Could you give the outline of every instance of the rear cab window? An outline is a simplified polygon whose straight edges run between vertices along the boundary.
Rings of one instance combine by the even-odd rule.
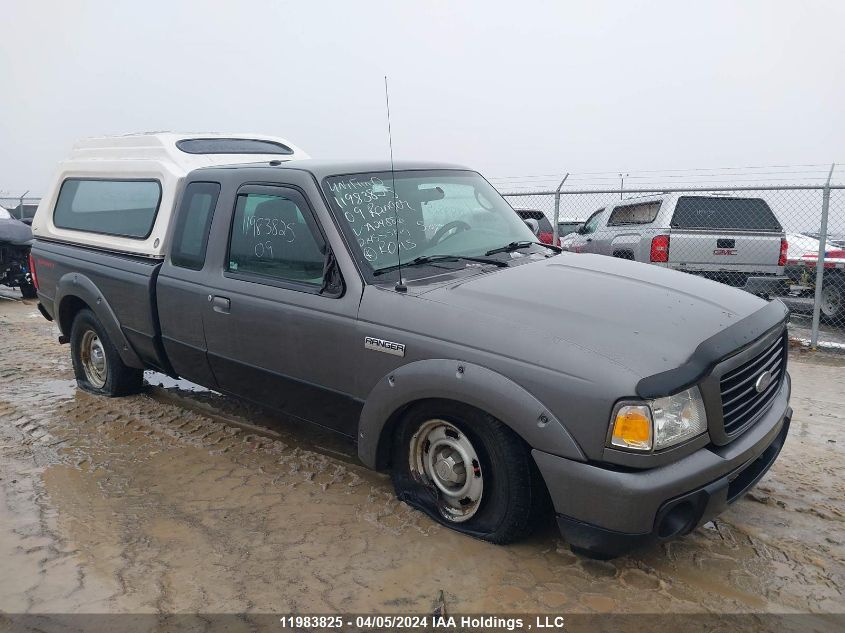
[[[781,225],[765,200],[757,198],[708,197],[704,196],[682,196],[678,200],[670,226],[674,228],[687,229],[727,229],[770,231],[779,232],[783,230]]]
[[[146,239],[151,233],[160,204],[162,192],[160,183],[155,180],[127,180],[69,178],[63,181],[53,214],[53,223],[58,228],[138,239]]]
[[[196,270],[202,269],[205,262],[209,231],[220,190],[220,184],[209,182],[191,182],[186,188],[181,202],[179,216],[174,230],[173,245],[171,251],[171,262],[174,266]]]

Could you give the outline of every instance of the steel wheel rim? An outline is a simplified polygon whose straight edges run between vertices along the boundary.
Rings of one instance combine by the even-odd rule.
[[[829,317],[837,314],[841,307],[842,298],[840,289],[827,287],[823,289],[821,307],[824,314]]]
[[[442,419],[432,419],[423,423],[411,439],[410,444],[409,460],[410,469],[415,478],[427,485],[434,487],[438,493],[438,507],[442,517],[454,522],[463,522],[475,515],[480,505],[483,493],[483,476],[478,456],[469,438],[462,431],[452,424]]]
[[[83,335],[81,343],[80,355],[83,369],[89,383],[96,388],[101,388],[105,385],[107,377],[107,361],[104,347],[96,332],[92,330],[87,330]]]

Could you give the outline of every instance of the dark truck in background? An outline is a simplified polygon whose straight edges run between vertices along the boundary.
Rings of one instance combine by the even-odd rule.
[[[538,238],[540,242],[552,245],[554,241],[554,234],[553,227],[550,221],[542,211],[534,209],[515,208],[516,213],[522,220],[527,222],[532,230]],[[553,245],[559,246],[560,239],[557,244]]]
[[[390,472],[397,496],[452,529],[496,543],[508,543],[528,535],[551,505],[563,534],[575,551],[598,557],[616,556],[644,543],[683,536],[723,510],[763,478],[784,444],[791,420],[785,306],[697,277],[621,259],[565,253],[541,242],[486,180],[467,168],[442,164],[339,162],[273,158],[256,163],[188,169],[183,138],[120,140],[121,144],[162,142],[161,158],[118,161],[87,160],[86,150],[61,168],[35,219],[33,252],[42,314],[58,322],[62,342],[69,343],[78,386],[99,395],[117,396],[141,389],[143,368],[156,369],[333,430],[355,442],[362,464]]]
[[[0,206],[0,285],[19,289],[23,298],[36,298],[36,290],[31,277],[29,255],[33,237],[29,225],[15,218],[5,209]]]

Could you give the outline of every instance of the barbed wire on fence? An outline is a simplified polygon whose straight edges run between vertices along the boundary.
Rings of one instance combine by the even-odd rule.
[[[728,187],[740,184],[824,184],[827,180],[830,163],[822,164],[807,163],[792,165],[764,165],[737,167],[691,168],[662,169],[630,171],[623,170],[572,172],[568,174],[564,189],[620,186],[627,189],[629,184],[637,188],[651,187],[688,186]],[[501,190],[516,191],[528,191],[540,189],[555,189],[563,175],[555,174],[513,175],[493,176],[488,179]],[[845,184],[845,167],[837,166],[832,178],[832,183]]]

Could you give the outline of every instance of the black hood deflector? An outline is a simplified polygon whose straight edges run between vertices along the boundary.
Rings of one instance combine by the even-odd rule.
[[[636,389],[637,395],[645,399],[650,399],[670,395],[694,385],[710,372],[715,365],[733,353],[738,352],[767,333],[778,328],[784,328],[790,311],[782,301],[775,299],[762,308],[700,343],[686,363],[676,368],[644,378],[638,382]]]

